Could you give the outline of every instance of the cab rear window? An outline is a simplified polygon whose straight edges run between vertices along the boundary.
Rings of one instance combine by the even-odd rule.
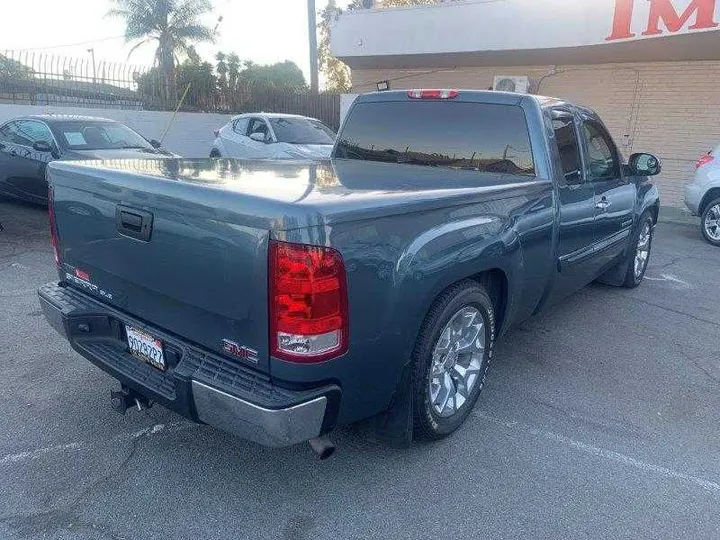
[[[487,172],[534,176],[535,171],[528,129],[524,112],[519,106],[448,101],[415,101],[411,102],[376,102],[360,103],[354,106],[346,122],[335,150],[334,157],[346,159],[410,164]]]

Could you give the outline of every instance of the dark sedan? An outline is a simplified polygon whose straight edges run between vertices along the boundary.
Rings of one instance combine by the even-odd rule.
[[[146,157],[150,158],[177,157],[163,149],[158,141],[148,140],[123,124],[112,120],[92,117],[53,115],[37,115],[18,118],[7,122],[0,126],[0,194],[32,202],[43,204],[47,203],[47,184],[44,173],[48,162],[55,160],[116,159]]]

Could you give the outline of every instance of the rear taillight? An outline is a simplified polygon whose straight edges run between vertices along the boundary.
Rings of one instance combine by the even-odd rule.
[[[54,206],[54,192],[51,186],[48,189],[48,211],[51,240],[53,248],[55,261],[57,267],[62,268],[62,261],[60,253],[59,242],[56,220]]]
[[[412,99],[453,99],[457,97],[459,93],[458,90],[450,89],[428,89],[424,90],[420,89],[414,89],[407,92],[408,97]]]
[[[696,162],[696,169],[698,169],[714,161],[714,156],[710,155],[712,154],[708,154],[703,156]]]
[[[269,283],[270,351],[272,356],[292,362],[301,363],[321,362],[344,354],[348,348],[348,316],[346,274],[342,256],[336,251],[326,247],[271,241],[269,248],[269,262],[268,279]]]
[[[220,136],[220,131],[218,130],[214,130],[214,137],[217,138]]]

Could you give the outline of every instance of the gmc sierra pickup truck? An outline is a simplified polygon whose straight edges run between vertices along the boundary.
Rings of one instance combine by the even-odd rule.
[[[282,446],[311,440],[326,451],[324,435],[337,426],[369,419],[382,439],[399,444],[448,436],[465,421],[483,387],[496,340],[507,328],[595,280],[630,288],[640,285],[646,269],[659,207],[658,191],[646,178],[660,172],[660,160],[649,154],[634,154],[626,164],[599,117],[593,111],[555,99],[496,92],[441,90],[364,94],[352,105],[329,161],[317,163],[218,160],[130,160],[91,162],[53,162],[48,166],[51,232],[60,281],[41,287],[38,294],[46,317],[76,351],[122,383],[112,397],[118,410],[157,402],[193,420],[210,424],[265,445]]]

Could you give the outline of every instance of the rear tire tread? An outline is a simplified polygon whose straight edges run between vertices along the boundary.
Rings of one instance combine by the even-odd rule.
[[[495,329],[496,325],[493,304],[485,288],[475,281],[468,279],[457,283],[444,291],[433,303],[427,314],[420,331],[412,355],[413,425],[416,440],[431,441],[441,439],[451,434],[463,424],[472,410],[484,386],[488,370],[492,359],[495,339]],[[472,298],[472,304],[480,307],[486,318],[484,323],[489,326],[489,338],[486,342],[486,355],[483,360],[482,373],[472,392],[473,396],[461,410],[450,418],[436,419],[427,406],[428,402],[425,400],[428,371],[433,347],[438,334],[453,314],[461,307],[468,304],[461,301],[455,306],[450,307],[462,297]]]

